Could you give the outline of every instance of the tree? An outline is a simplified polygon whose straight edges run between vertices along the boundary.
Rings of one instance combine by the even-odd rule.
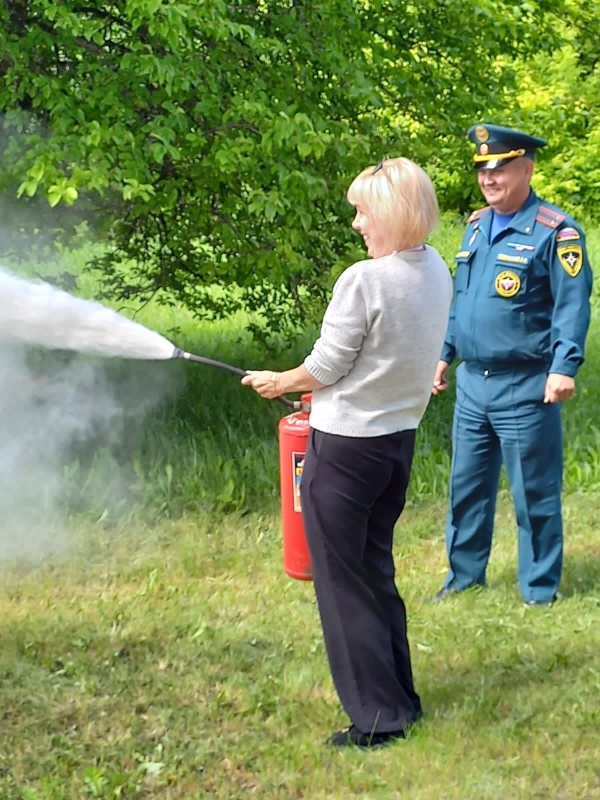
[[[597,40],[600,29],[600,6],[593,0],[569,1],[567,12],[554,23],[561,44],[553,52],[538,55],[521,66],[522,77],[518,99],[520,123],[526,128],[537,131],[549,140],[548,147],[542,151],[536,168],[535,185],[544,197],[563,206],[577,217],[586,221],[597,217],[600,200],[600,128],[597,111],[600,101],[600,57]]]
[[[514,63],[501,55],[508,52],[525,56],[548,42],[547,0],[524,2],[456,0],[230,0],[5,0],[0,16],[0,112],[4,111],[0,182],[23,198],[44,194],[51,205],[71,204],[91,210],[96,227],[102,230],[109,247],[96,263],[102,270],[107,291],[120,298],[150,296],[182,300],[199,315],[225,314],[243,307],[257,312],[272,330],[285,330],[317,317],[332,279],[356,251],[344,205],[345,188],[357,171],[386,154],[403,152],[443,175],[452,159],[463,162],[464,130],[485,107],[502,106],[515,79]]]

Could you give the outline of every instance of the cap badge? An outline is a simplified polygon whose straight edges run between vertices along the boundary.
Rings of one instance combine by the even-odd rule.
[[[478,141],[483,142],[488,141],[489,137],[489,132],[485,126],[480,125],[475,128],[475,135]]]

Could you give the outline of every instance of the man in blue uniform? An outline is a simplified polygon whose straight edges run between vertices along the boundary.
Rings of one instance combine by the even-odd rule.
[[[562,462],[560,404],[575,394],[575,376],[584,359],[584,343],[589,324],[592,277],[582,230],[566,213],[537,197],[530,187],[536,149],[545,145],[546,140],[500,126],[478,124],[469,129],[468,137],[476,146],[474,160],[479,186],[488,206],[471,214],[456,261],[455,293],[444,347],[434,381],[433,394],[447,389],[446,371],[456,356],[462,361],[457,370],[457,392],[453,428],[453,451],[446,539],[450,570],[436,600],[485,582],[492,540],[497,489],[501,462],[505,463],[515,506],[518,528],[519,586],[526,605],[549,605],[557,596],[564,552],[561,508]]]

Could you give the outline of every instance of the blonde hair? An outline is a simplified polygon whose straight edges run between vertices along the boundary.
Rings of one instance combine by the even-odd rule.
[[[390,247],[395,250],[405,250],[422,244],[429,234],[437,227],[439,216],[438,202],[432,181],[422,168],[407,158],[400,157],[381,161],[377,166],[371,166],[362,171],[352,182],[347,192],[347,199],[353,206],[362,205],[380,226],[389,230]]]

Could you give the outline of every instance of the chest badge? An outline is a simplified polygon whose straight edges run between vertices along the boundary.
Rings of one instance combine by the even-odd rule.
[[[567,245],[559,246],[557,250],[558,257],[561,265],[570,276],[573,277],[577,276],[581,270],[583,263],[582,245],[573,244]]]
[[[500,261],[508,262],[526,265],[530,263],[528,257],[509,254],[504,254],[502,253],[497,255],[497,260]]]
[[[506,245],[513,248],[519,252],[522,251],[534,251],[536,246],[522,243],[507,241]]]
[[[519,276],[512,271],[506,270],[498,274],[495,280],[495,288],[497,293],[502,297],[509,298],[515,296],[519,291],[521,287],[521,281]]]

